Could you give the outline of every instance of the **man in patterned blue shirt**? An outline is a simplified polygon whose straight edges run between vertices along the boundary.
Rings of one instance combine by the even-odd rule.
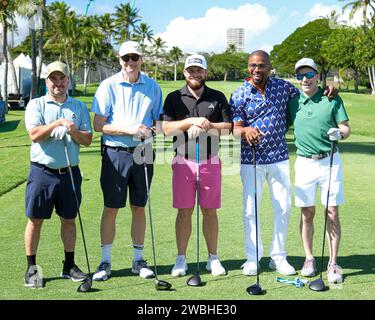
[[[243,186],[243,214],[245,249],[247,260],[243,265],[243,275],[255,275],[257,271],[257,264],[264,253],[259,231],[258,230],[259,258],[256,262],[254,198],[253,190],[254,172],[252,168],[253,146],[256,146],[257,178],[257,194],[258,208],[261,201],[263,183],[267,181],[269,186],[274,210],[274,230],[270,253],[270,260],[269,267],[284,275],[292,275],[296,273],[294,268],[289,264],[286,258],[287,254],[285,247],[286,237],[290,214],[291,202],[291,193],[289,169],[288,152],[285,136],[287,130],[286,125],[287,102],[300,94],[298,89],[290,83],[281,79],[270,78],[271,65],[269,56],[266,52],[258,50],[249,55],[248,66],[250,77],[246,79],[245,83],[232,94],[230,101],[235,136],[241,137],[241,178]]]
[[[248,69],[250,77],[246,79],[244,84],[233,93],[229,103],[231,107],[232,119],[234,126],[233,132],[235,136],[242,138],[241,145],[241,178],[243,186],[243,214],[245,249],[247,260],[243,265],[243,275],[256,275],[259,261],[263,254],[262,242],[258,231],[259,249],[258,262],[256,261],[255,234],[254,194],[253,190],[254,172],[252,168],[253,146],[256,150],[257,176],[257,201],[258,208],[261,201],[263,183],[267,180],[270,190],[271,198],[274,210],[274,230],[270,252],[270,260],[269,267],[283,275],[292,275],[296,273],[294,268],[286,261],[287,253],[285,249],[286,237],[290,214],[291,204],[291,193],[288,151],[285,136],[287,129],[286,123],[287,115],[287,102],[300,95],[300,91],[292,84],[284,80],[270,77],[271,65],[269,56],[265,51],[257,50],[250,54],[248,60]],[[338,93],[331,87],[324,92],[331,98]]]

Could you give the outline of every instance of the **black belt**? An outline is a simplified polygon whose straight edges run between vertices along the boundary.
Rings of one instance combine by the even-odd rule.
[[[116,152],[121,151],[125,151],[129,153],[133,153],[136,148],[137,147],[119,147],[121,146],[116,147],[105,145],[104,148],[108,148],[112,150],[115,150]]]
[[[307,158],[315,160],[320,160],[325,158],[331,155],[330,154],[329,152],[327,153],[323,153],[312,155],[297,155],[305,158]]]
[[[64,174],[68,173],[69,171],[69,167],[67,167],[56,169],[50,168],[45,165],[35,162],[31,162],[31,165],[41,168],[42,168],[53,173]],[[79,167],[77,166],[72,166],[72,168]]]

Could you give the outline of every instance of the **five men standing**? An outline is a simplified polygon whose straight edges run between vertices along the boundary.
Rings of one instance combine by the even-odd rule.
[[[154,273],[147,265],[142,255],[146,228],[145,209],[147,194],[143,162],[135,156],[141,147],[144,153],[145,141],[152,136],[155,124],[163,116],[163,133],[174,138],[175,155],[172,164],[173,207],[178,210],[175,225],[177,249],[176,262],[172,270],[172,276],[184,276],[187,271],[186,253],[192,229],[192,215],[195,204],[197,168],[196,164],[197,146],[199,147],[200,206],[203,216],[203,231],[208,251],[207,269],[214,276],[227,274],[217,254],[218,230],[217,209],[221,207],[221,162],[218,155],[220,135],[230,133],[234,122],[233,134],[241,140],[241,178],[243,186],[243,217],[246,260],[243,266],[243,275],[255,275],[263,252],[262,242],[258,231],[259,261],[255,257],[255,227],[253,183],[255,177],[250,163],[254,152],[257,164],[258,208],[260,203],[262,187],[266,180],[269,185],[274,213],[274,231],[271,246],[269,267],[284,275],[293,275],[297,271],[288,263],[285,246],[291,206],[290,193],[289,159],[285,136],[288,122],[294,124],[297,150],[296,173],[296,204],[302,210],[301,231],[306,257],[302,272],[304,276],[315,276],[314,259],[312,253],[313,224],[316,186],[320,185],[324,191],[327,184],[327,170],[319,171],[320,163],[316,162],[315,155],[321,155],[319,161],[326,162],[330,141],[348,137],[350,133],[347,116],[340,97],[332,101],[323,96],[323,90],[317,87],[317,67],[311,59],[303,59],[296,64],[297,78],[302,86],[303,94],[289,82],[270,77],[271,63],[267,53],[259,50],[250,54],[248,61],[249,79],[232,94],[229,104],[223,93],[206,86],[207,64],[204,56],[196,54],[187,57],[184,68],[186,86],[167,95],[163,109],[161,89],[158,84],[141,72],[142,56],[138,43],[128,40],[122,44],[119,51],[120,72],[102,82],[96,92],[91,109],[94,113],[94,130],[102,133],[102,163],[100,181],[104,202],[100,228],[102,259],[92,279],[107,280],[111,273],[111,252],[116,230],[116,219],[119,208],[125,207],[128,190],[132,216],[131,235],[133,246],[132,272],[143,278],[153,277]],[[54,62],[48,66],[48,94],[29,103],[26,113],[26,126],[33,143],[31,147],[31,166],[26,193],[26,209],[29,220],[25,232],[25,239],[28,268],[25,277],[25,286],[35,286],[36,268],[36,254],[42,222],[50,217],[54,206],[61,218],[61,233],[65,251],[65,260],[62,276],[79,282],[87,276],[74,263],[75,228],[74,219],[78,211],[67,197],[71,195],[63,150],[63,138],[68,145],[80,200],[81,177],[78,166],[79,145],[90,145],[92,138],[89,113],[83,104],[67,96],[68,74],[65,64]],[[329,236],[330,260],[327,274],[330,281],[342,281],[342,274],[336,262],[340,236],[340,226],[338,218],[338,207],[343,201],[341,161],[335,149],[333,176],[334,197],[330,198],[328,231]],[[153,158],[146,163],[150,185],[153,174]],[[49,196],[41,199],[42,188]]]

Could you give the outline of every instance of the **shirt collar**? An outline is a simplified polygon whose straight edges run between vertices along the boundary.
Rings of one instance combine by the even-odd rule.
[[[249,87],[252,93],[254,94],[258,93],[258,91],[255,86],[254,87],[250,81],[251,78],[249,77],[245,79],[245,85]],[[265,92],[267,92],[273,84],[273,79],[270,77],[268,77],[267,80],[265,87]]]
[[[181,90],[181,94],[184,95],[188,96],[193,97],[195,98],[189,90],[188,87],[187,83]],[[208,88],[209,89],[206,85],[204,85],[204,89],[202,94],[200,98],[204,97],[208,92]]]
[[[320,101],[324,91],[323,90],[321,87],[318,87],[318,91],[316,92],[314,96],[311,97],[311,98],[305,95],[303,91],[301,91],[301,99],[302,103],[306,104],[309,100],[316,102]]]
[[[50,97],[48,93],[45,96],[45,102],[47,103],[51,103],[55,104],[60,105],[67,103],[71,103],[72,99],[70,96],[67,96],[67,99],[63,102],[59,102],[55,101]]]
[[[132,85],[137,84],[144,84],[145,82],[145,76],[141,71],[138,78],[138,79],[135,83],[131,83],[124,81],[123,76],[123,74],[121,70],[120,72],[115,75],[116,79],[119,83],[123,83]]]

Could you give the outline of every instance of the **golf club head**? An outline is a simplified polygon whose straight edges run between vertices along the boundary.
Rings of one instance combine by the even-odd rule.
[[[327,288],[322,278],[321,277],[317,279],[311,282],[310,281],[309,287],[311,290],[316,291],[325,291]]]
[[[194,276],[190,277],[187,281],[187,285],[192,286],[202,286],[205,284],[202,281],[200,276],[199,273],[196,273]]]
[[[92,284],[92,280],[90,276],[86,277],[80,285],[77,290],[79,292],[87,292],[91,290]]]
[[[265,294],[265,292],[257,282],[256,284],[250,286],[245,290],[251,295],[261,295]]]
[[[168,282],[163,280],[155,280],[155,289],[158,290],[166,290],[164,291],[170,290],[172,286],[173,285]]]

